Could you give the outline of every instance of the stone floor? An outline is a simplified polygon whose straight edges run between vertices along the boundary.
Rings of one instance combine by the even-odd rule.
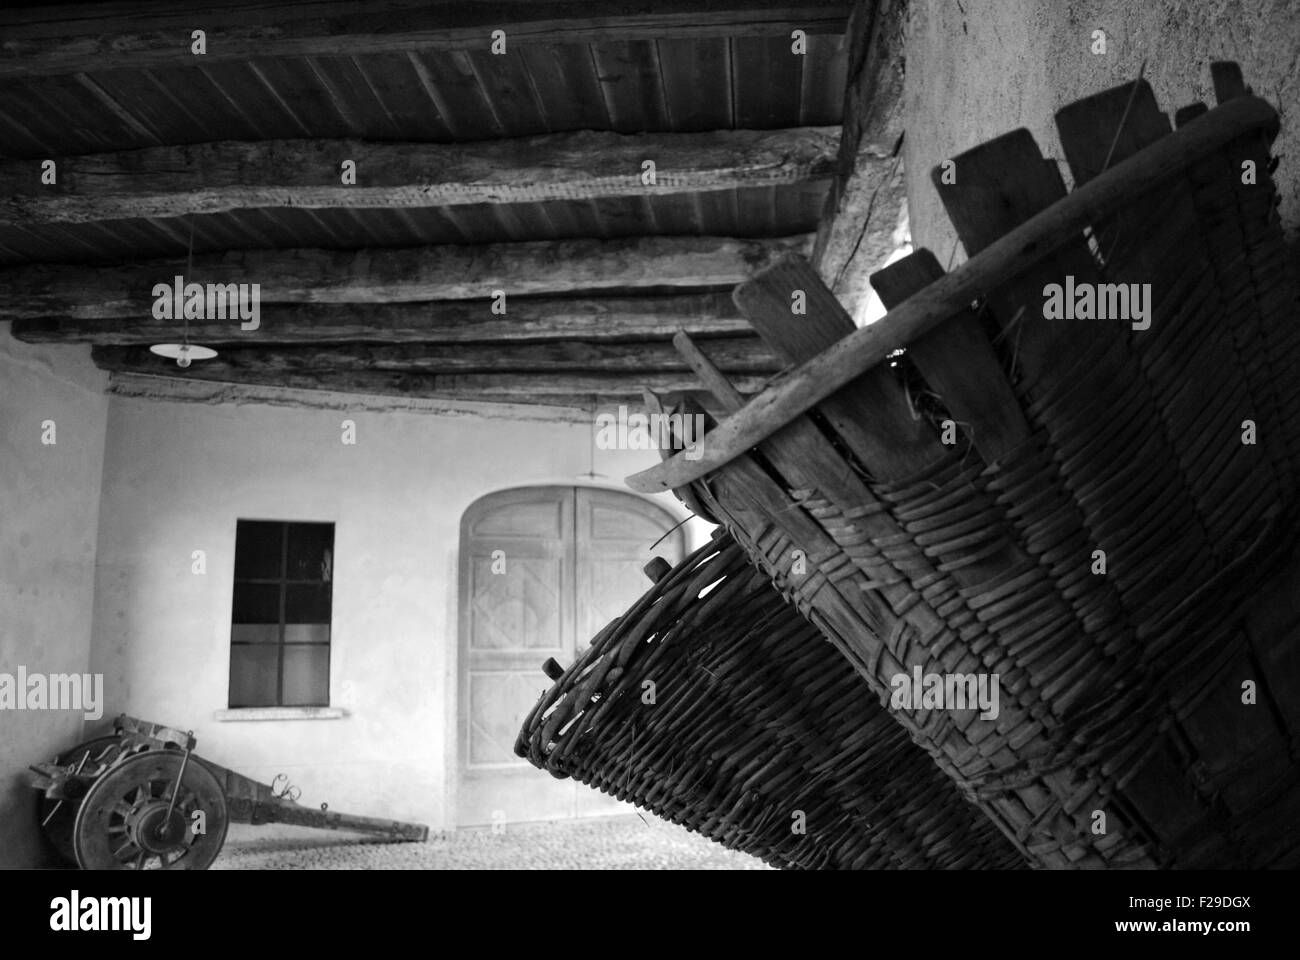
[[[212,869],[243,870],[288,869],[342,870],[353,869],[525,869],[548,870],[615,869],[768,869],[761,861],[646,815],[588,820],[505,825],[499,833],[490,828],[462,830],[418,844],[376,843],[339,834],[319,833],[319,838],[279,839],[229,838]]]

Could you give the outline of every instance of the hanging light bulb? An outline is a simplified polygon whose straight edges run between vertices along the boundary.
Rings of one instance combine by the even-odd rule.
[[[190,344],[188,340],[188,318],[182,309],[183,334],[182,343],[163,343],[150,346],[150,352],[156,355],[172,359],[183,369],[189,367],[194,360],[205,360],[217,357],[217,351],[211,348],[195,344]],[[189,277],[192,273],[193,222],[191,217],[191,226],[187,256],[186,276]]]

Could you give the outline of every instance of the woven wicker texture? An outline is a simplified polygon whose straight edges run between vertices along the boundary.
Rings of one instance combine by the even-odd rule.
[[[976,868],[1024,866],[1016,850],[944,776],[885,711],[865,682],[750,564],[744,552],[725,533],[665,574],[628,613],[605,629],[534,708],[519,737],[515,752],[556,776],[569,776],[783,868]]]
[[[1296,292],[1275,211],[1267,130],[1256,130],[1189,164],[1167,183],[1048,254],[1011,282],[989,288],[977,309],[950,318],[889,365],[880,365],[690,489],[886,703],[899,674],[997,674],[1000,686],[999,715],[910,703],[888,714],[1037,866],[1263,867],[1300,865],[1300,576],[1294,558],[1300,466],[1300,348]],[[982,249],[1065,195],[1062,177],[1022,130],[956,157],[954,183],[935,182],[974,265]],[[1071,105],[1057,115],[1062,143],[1077,186],[1170,133],[1147,84],[1139,81]],[[790,363],[803,362],[838,338],[835,302],[806,263],[791,260],[771,268],[737,290],[737,300],[760,334]],[[1153,302],[1149,329],[1134,329],[1133,319],[1045,319],[1045,286],[1149,283]],[[872,278],[890,308],[943,272],[925,250]],[[1221,64],[1215,78],[1221,100],[1246,93]],[[808,317],[789,317],[795,290],[808,294]],[[1215,114],[1189,109],[1179,119],[1199,124]],[[795,574],[795,556],[807,557],[809,574]],[[1253,162],[1254,183],[1243,183],[1243,162]]]

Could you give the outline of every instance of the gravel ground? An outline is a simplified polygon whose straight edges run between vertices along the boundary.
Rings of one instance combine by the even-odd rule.
[[[228,840],[211,870],[311,869],[328,870],[367,869],[510,869],[563,870],[600,869],[768,869],[761,861],[647,815],[644,822],[639,816],[507,825],[498,833],[489,828],[463,830],[435,836],[425,843],[379,843],[324,833],[322,839]]]

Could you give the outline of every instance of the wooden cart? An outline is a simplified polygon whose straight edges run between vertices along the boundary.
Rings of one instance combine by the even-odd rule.
[[[364,817],[299,806],[294,788],[276,789],[192,754],[197,741],[191,733],[122,715],[115,722],[115,734],[85,742],[50,762],[33,765],[32,785],[41,792],[39,816],[43,831],[60,855],[84,869],[207,869],[220,853],[230,822],[258,824],[283,823],[323,829],[354,831],[394,841],[424,841],[429,833],[425,825]]]

